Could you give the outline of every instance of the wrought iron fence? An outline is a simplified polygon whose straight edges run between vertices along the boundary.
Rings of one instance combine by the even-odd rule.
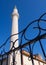
[[[27,25],[27,27],[24,29],[22,31],[16,34],[14,34],[8,37],[5,42],[3,43],[3,45],[0,46],[0,49],[3,48],[3,51],[2,50],[0,50],[2,52],[0,53],[0,65],[3,65],[3,59],[6,58],[6,65],[8,65],[8,57],[9,57],[9,54],[13,53],[13,65],[16,65],[14,63],[15,61],[14,55],[16,50],[20,50],[20,53],[21,53],[21,65],[23,65],[23,60],[22,60],[22,50],[23,50],[23,48],[26,48],[26,46],[28,46],[27,50],[29,51],[30,54],[30,57],[32,61],[32,65],[34,65],[33,56],[34,54],[33,54],[34,47],[37,41],[39,41],[39,42],[44,58],[44,59],[46,61],[46,54],[43,46],[41,40],[46,39],[46,26],[44,27],[43,26],[41,27],[40,23],[42,22],[46,24],[46,19],[44,19],[44,16],[46,15],[46,13],[42,14],[38,19],[34,20],[32,22]],[[5,51],[5,49],[4,49],[7,43],[11,37],[15,36],[15,35],[21,35],[20,39],[17,39],[14,42],[13,41],[11,41],[13,44],[12,48],[7,52]],[[33,30],[36,30],[37,29],[38,30],[38,34],[35,34],[34,38],[31,37],[31,39],[27,38],[26,33],[29,27],[31,27],[31,26],[33,27]],[[15,46],[14,46],[17,40],[19,40],[20,42],[19,42],[19,46],[16,49]],[[22,40],[23,41],[23,38],[27,41],[23,44]],[[37,23],[37,26],[34,25],[34,27],[32,26],[32,24]],[[46,42],[45,42],[45,45],[46,45]],[[44,33],[42,31],[44,31]],[[34,34],[35,32],[33,33]],[[27,34],[29,35],[28,33]],[[31,29],[32,30],[32,29]],[[31,33],[31,32],[30,33]],[[42,32],[42,33],[41,32]],[[45,41],[45,40],[44,40]],[[44,44],[44,43],[43,44]],[[16,63],[17,63],[17,62]]]

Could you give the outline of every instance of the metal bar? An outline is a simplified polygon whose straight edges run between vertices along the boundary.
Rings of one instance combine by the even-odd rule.
[[[41,49],[42,49],[43,54],[45,58],[46,61],[46,55],[43,47],[40,40],[39,39]]]
[[[31,49],[31,45],[29,43],[30,55],[32,61],[32,65],[34,65],[33,56],[32,50]]]
[[[3,65],[3,56],[2,54],[1,65]]]
[[[13,65],[17,65],[15,63],[15,52],[13,52]]]
[[[23,65],[23,59],[22,52],[22,48],[21,50],[21,65]]]
[[[8,53],[7,56],[6,65],[8,65]]]

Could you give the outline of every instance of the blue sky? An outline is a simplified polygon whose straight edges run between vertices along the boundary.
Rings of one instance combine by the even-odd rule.
[[[39,18],[40,16],[41,15],[46,12],[46,0],[0,0],[0,45],[2,45],[5,41],[11,34],[12,18],[11,19],[12,13],[12,12],[15,6],[16,6],[19,12],[19,31],[23,30],[30,22],[34,20]],[[42,26],[44,27],[43,23]],[[38,51],[36,50],[35,50],[36,52]],[[46,24],[45,23],[45,25],[46,25]],[[28,31],[28,33],[29,33],[29,32]],[[43,43],[43,45],[44,45],[44,44]],[[45,47],[46,49],[46,46]],[[38,47],[37,48],[38,50]]]

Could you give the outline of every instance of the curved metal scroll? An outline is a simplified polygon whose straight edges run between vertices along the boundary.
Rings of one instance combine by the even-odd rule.
[[[27,27],[24,29],[22,31],[16,34],[14,34],[8,37],[4,43],[3,43],[3,45],[0,46],[0,49],[6,46],[7,43],[11,37],[16,36],[16,35],[21,35],[20,39],[17,39],[13,42],[13,41],[11,41],[13,44],[12,48],[7,52],[5,51],[5,49],[3,49],[3,51],[1,52],[1,54],[0,54],[0,58],[2,58],[3,61],[3,56],[5,56],[6,55],[7,56],[7,62],[8,62],[8,56],[9,54],[17,50],[19,50],[20,49],[21,52],[21,64],[22,64],[22,50],[23,50],[23,48],[26,48],[29,52],[30,53],[30,56],[32,61],[32,65],[34,65],[34,62],[33,62],[33,50],[34,50],[34,47],[37,41],[39,41],[40,46],[43,54],[46,61],[46,54],[43,46],[41,40],[46,39],[46,19],[44,19],[44,17],[46,15],[46,13],[43,14],[37,19],[28,24]],[[34,37],[32,36],[31,37],[28,37],[28,35],[30,36],[27,31],[28,31],[29,28],[29,33],[31,33],[30,28],[31,27],[31,30],[33,29],[35,32],[31,34],[35,34]],[[19,40],[20,41],[19,46],[16,49],[15,46],[14,46],[17,40]],[[24,39],[27,41],[23,44],[23,41]],[[29,48],[26,48],[27,45]],[[35,26],[35,22],[37,25]],[[44,27],[42,25],[45,24]],[[1,65],[2,65],[2,61],[1,61]],[[36,34],[36,32],[38,33]],[[30,40],[29,38],[31,38]],[[12,48],[14,48],[13,50]],[[7,63],[7,65],[9,64]],[[42,31],[44,31],[42,32]],[[43,33],[43,32],[45,32]],[[25,38],[23,39],[23,38]],[[34,44],[32,45],[32,44]],[[3,53],[3,52],[5,52]],[[34,24],[34,25],[33,24]],[[37,30],[37,31],[36,30]],[[38,32],[37,31],[38,31]],[[13,62],[14,63],[14,62]],[[14,65],[14,64],[13,65]]]

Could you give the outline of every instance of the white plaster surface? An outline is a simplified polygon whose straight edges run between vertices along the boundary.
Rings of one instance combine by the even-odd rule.
[[[29,61],[27,56],[23,55],[23,65],[32,65],[32,61],[31,60]],[[33,62],[34,60],[34,65],[46,65],[46,64],[43,63],[39,61],[34,59]]]
[[[17,39],[18,39],[18,36],[17,32],[18,34],[18,22],[19,16],[17,8],[15,7],[12,14],[12,33],[10,34],[14,35],[12,34],[17,34],[17,35],[16,35],[11,37],[11,41],[13,41],[14,42],[15,42],[14,46],[15,48],[19,46],[19,43]],[[16,65],[20,65],[21,64],[20,60],[21,61],[20,57],[20,53],[19,50],[17,54],[16,53],[17,51],[15,51],[15,61],[17,62]],[[13,61],[13,52],[12,54],[11,52],[10,57],[9,65],[11,65],[11,64]],[[13,44],[12,42],[11,43],[10,50],[12,48]],[[17,40],[16,42],[14,41]]]

